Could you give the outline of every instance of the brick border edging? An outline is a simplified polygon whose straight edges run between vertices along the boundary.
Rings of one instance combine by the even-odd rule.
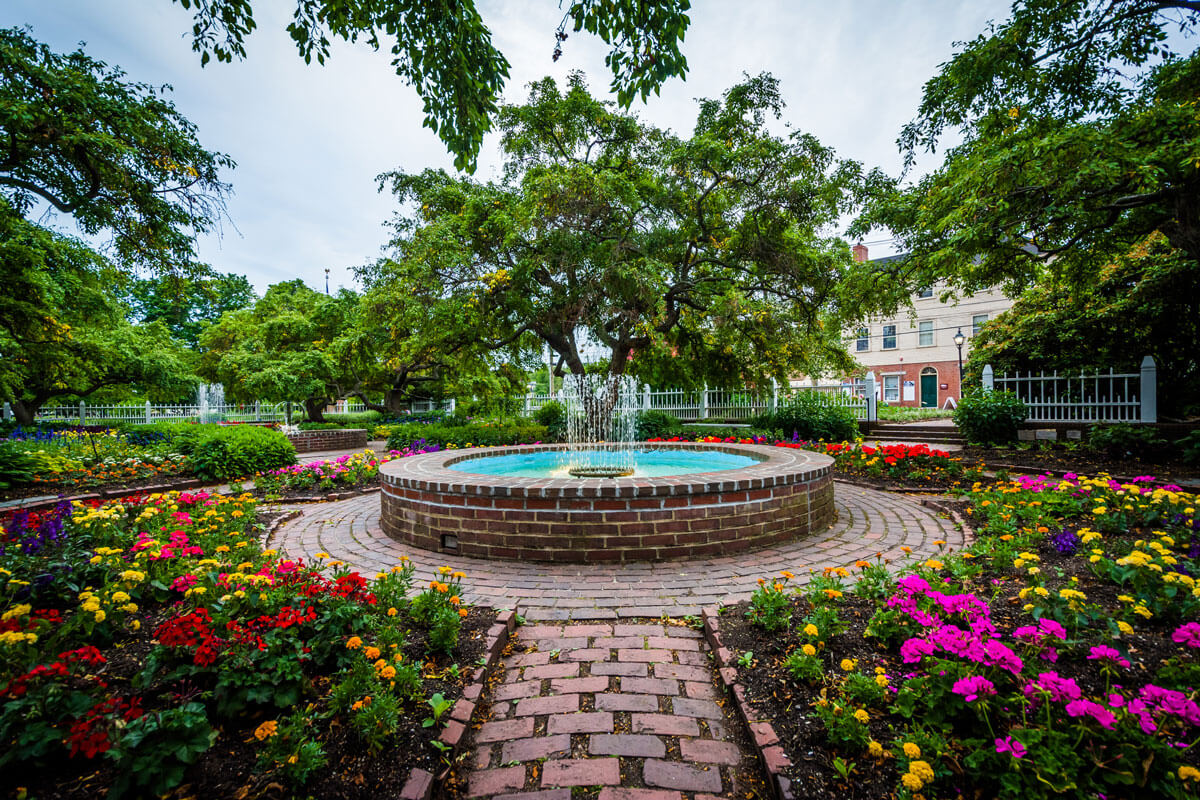
[[[451,763],[456,759],[465,741],[465,736],[477,709],[478,701],[484,690],[488,674],[496,664],[516,629],[519,605],[515,604],[512,609],[499,612],[496,621],[488,630],[485,641],[486,663],[474,669],[471,681],[463,690],[463,694],[450,711],[450,716],[437,739],[449,749],[448,758]],[[437,775],[420,768],[413,768],[403,786],[400,796],[401,800],[429,800],[449,772],[448,769]]]
[[[339,492],[332,492],[325,495],[316,495],[289,497],[282,497],[278,499],[268,500],[264,497],[255,497],[263,502],[280,504],[333,502],[381,492],[382,485],[364,487],[358,487]]]
[[[744,686],[737,681],[738,673],[732,653],[724,645],[721,637],[719,621],[719,610],[715,607],[704,607],[701,612],[704,636],[712,652],[722,683],[733,696],[737,712],[749,731],[760,760],[767,774],[768,783],[776,800],[796,800],[791,787],[792,781],[783,775],[783,770],[790,766],[790,760],[779,743],[779,738],[769,720],[761,719],[746,697]]]

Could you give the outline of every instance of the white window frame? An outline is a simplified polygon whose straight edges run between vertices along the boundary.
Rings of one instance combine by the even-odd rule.
[[[883,401],[887,403],[900,402],[901,392],[901,384],[902,374],[882,375],[882,389]],[[889,396],[889,391],[894,391],[894,396]],[[889,381],[894,382],[894,386],[889,386]]]
[[[918,290],[917,297],[919,299],[928,299],[933,297],[933,287],[928,287],[923,289]]]
[[[881,349],[886,350],[890,350],[897,349],[897,325],[883,325],[883,332]],[[889,329],[891,329],[891,335],[887,334]],[[889,338],[891,341],[891,346],[888,345]]]
[[[870,350],[870,327],[861,327],[857,329],[856,335],[855,352],[866,352]]]
[[[935,345],[934,336],[934,324],[932,320],[923,320],[918,322],[918,346],[923,347],[931,347]],[[926,333],[928,336],[928,342],[924,341]]]
[[[972,338],[978,335],[983,325],[990,319],[988,314],[972,315]]]

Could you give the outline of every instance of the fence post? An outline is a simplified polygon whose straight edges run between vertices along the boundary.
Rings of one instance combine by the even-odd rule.
[[[3,418],[5,422],[9,421],[13,418],[13,414],[12,409],[10,403],[6,402],[3,405]]]
[[[868,372],[865,381],[865,397],[867,404],[867,421],[872,422],[877,421],[877,408],[876,385],[875,377],[872,372]]]
[[[86,408],[85,401],[81,400],[79,404],[79,415],[80,425],[82,426],[86,425]]]
[[[982,374],[982,386],[984,392],[991,392],[994,388],[994,373],[991,365],[987,364],[983,369]],[[962,396],[963,392],[960,380],[960,397]]]
[[[1141,362],[1140,377],[1140,422],[1145,423],[1157,423],[1156,376],[1156,364],[1152,356],[1148,355]]]
[[[523,417],[529,417],[530,413],[530,393],[525,393],[523,400]]]
[[[145,424],[151,424],[151,417],[152,409],[151,404],[149,400],[145,401]]]
[[[255,422],[261,421],[261,400],[256,400],[254,409],[255,417]]]
[[[698,419],[706,419],[708,416],[708,396],[707,398],[708,390],[707,385],[705,384],[700,394],[700,406],[698,412]]]
[[[450,398],[449,403],[449,410],[450,414],[454,414],[456,411],[456,398]]]
[[[649,411],[652,407],[652,402],[651,389],[648,383],[643,386],[643,410]]]
[[[771,394],[770,410],[773,412],[777,411],[778,407],[778,383],[776,379],[772,377],[771,382],[772,393]]]

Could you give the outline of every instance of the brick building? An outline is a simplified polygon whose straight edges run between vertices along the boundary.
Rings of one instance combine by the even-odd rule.
[[[944,287],[935,285],[916,294],[913,299],[913,310],[887,318],[872,318],[855,331],[847,331],[848,350],[874,376],[880,400],[892,406],[946,408],[961,397],[958,351],[953,339],[960,329],[965,339],[962,351],[963,362],[968,357],[973,337],[986,322],[1012,306],[1012,300],[997,290],[989,290],[943,303],[938,297]],[[868,248],[860,243],[853,248],[856,260],[863,262],[868,260]],[[874,260],[881,265],[905,257],[897,255]]]

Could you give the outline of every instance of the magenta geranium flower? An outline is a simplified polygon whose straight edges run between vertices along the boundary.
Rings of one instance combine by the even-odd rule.
[[[1172,640],[1177,643],[1183,644],[1189,647],[1200,649],[1200,623],[1194,622],[1188,622],[1176,630],[1172,635]]]
[[[1116,649],[1106,645],[1098,645],[1091,648],[1087,659],[1111,663],[1126,668],[1130,667],[1130,662],[1122,657],[1120,653]]]
[[[1111,730],[1114,726],[1116,719],[1115,715],[1101,704],[1085,699],[1079,699],[1068,702],[1066,706],[1067,714],[1071,717],[1089,716],[1106,729]]]
[[[978,699],[982,696],[996,695],[995,685],[989,680],[981,676],[971,676],[956,681],[952,688],[952,692],[961,696],[969,703]]]
[[[995,739],[995,746],[997,754],[1002,754],[1007,753],[1018,759],[1022,758],[1026,755],[1027,750],[1023,744],[1011,736],[1008,736],[1002,739],[1000,738]]]

